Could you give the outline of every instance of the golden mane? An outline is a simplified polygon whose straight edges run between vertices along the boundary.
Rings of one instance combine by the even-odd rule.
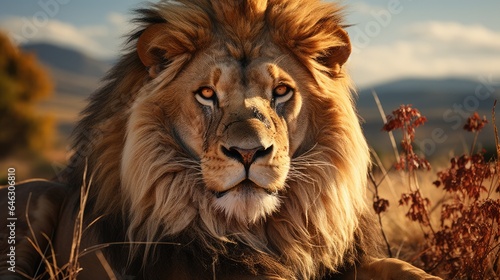
[[[347,36],[343,30],[341,7],[332,3],[322,3],[316,0],[296,1],[239,1],[182,0],[161,2],[148,9],[139,10],[137,20],[140,27],[130,38],[128,52],[110,72],[106,79],[107,84],[93,96],[74,132],[74,155],[62,176],[66,182],[76,188],[80,187],[86,162],[93,175],[93,182],[90,192],[89,221],[104,214],[95,231],[107,239],[120,238],[131,241],[152,242],[161,240],[187,242],[196,238],[200,249],[206,251],[215,263],[218,258],[240,259],[255,273],[275,273],[299,279],[314,278],[327,271],[335,272],[362,260],[366,250],[373,250],[371,231],[366,225],[364,196],[369,153],[353,107],[351,82],[341,67],[350,53],[346,49]],[[149,92],[155,92],[173,81],[199,50],[223,43],[235,59],[243,62],[257,57],[263,41],[271,39],[282,51],[300,63],[313,79],[307,90],[317,102],[308,104],[308,129],[304,140],[292,158],[286,183],[287,187],[279,210],[263,220],[252,225],[240,224],[225,220],[222,214],[213,210],[208,205],[199,175],[199,166],[176,140],[176,135],[170,132],[161,134],[147,126],[137,128],[136,135],[128,135],[125,128],[135,122],[131,117],[134,101]],[[146,70],[136,50],[137,41],[146,28],[155,24],[164,24],[168,26],[162,35],[153,39],[152,46],[162,46],[152,50],[162,58],[157,64],[162,68]],[[143,153],[133,169],[124,170],[122,164],[125,139],[139,136],[150,138],[134,148]],[[120,178],[140,175],[146,176],[142,185],[127,186]],[[112,233],[104,227],[109,222],[118,224],[124,229],[123,233]],[[163,113],[169,115],[183,114],[174,105]],[[140,254],[148,254],[149,248],[135,250],[133,257],[140,258]],[[151,82],[151,72],[158,73],[158,80]],[[162,139],[162,145],[157,145],[156,139]],[[256,258],[243,258],[250,255]],[[238,248],[234,254],[231,249]]]

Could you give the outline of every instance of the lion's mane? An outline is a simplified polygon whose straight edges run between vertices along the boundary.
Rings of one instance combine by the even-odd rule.
[[[346,43],[334,31],[342,27],[342,11],[338,5],[314,0],[300,1],[249,0],[241,1],[180,0],[161,2],[138,12],[137,22],[140,27],[130,38],[127,52],[110,72],[103,87],[94,94],[74,132],[74,156],[63,174],[64,180],[77,189],[81,184],[86,165],[93,178],[87,212],[89,222],[102,216],[92,228],[99,242],[123,241],[144,242],[172,241],[182,245],[172,245],[170,251],[190,251],[189,255],[208,263],[207,271],[214,269],[209,263],[235,263],[250,273],[275,274],[290,278],[309,279],[350,266],[362,258],[371,245],[366,224],[364,196],[369,153],[353,106],[351,84],[343,68],[329,66],[327,58]],[[172,124],[167,123],[168,116],[182,114],[174,100],[170,108],[155,108],[143,114],[156,115],[158,123],[127,130],[136,121],[131,118],[135,100],[175,82],[178,74],[197,52],[216,42],[226,41],[228,47],[235,57],[251,56],[260,48],[261,34],[267,34],[280,49],[308,72],[310,81],[307,90],[314,102],[307,104],[307,129],[304,140],[291,159],[290,168],[279,209],[266,218],[253,224],[241,224],[229,219],[209,205],[200,175],[199,164],[177,140]],[[170,28],[157,40],[165,42],[165,59],[158,77],[153,82],[136,51],[136,42],[147,27],[159,23],[166,23]],[[137,262],[136,269],[146,265],[141,255],[151,255],[155,258],[177,258],[177,262],[182,262],[182,258],[171,253],[153,254],[165,245],[149,245],[108,251],[108,257],[117,265]],[[136,147],[132,165],[122,166],[125,141],[132,136],[144,138]],[[141,176],[132,185],[121,180]],[[122,251],[131,252],[131,259],[121,257]],[[153,128],[159,124],[166,128],[162,131]]]

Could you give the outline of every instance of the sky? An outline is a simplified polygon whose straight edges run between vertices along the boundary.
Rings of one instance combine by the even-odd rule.
[[[353,52],[346,66],[358,87],[365,87],[397,79],[413,77],[422,78],[463,77],[477,80],[481,77],[491,77],[500,84],[500,0],[369,0],[344,0],[339,2],[346,7],[346,23],[352,25],[347,28],[353,47]],[[19,44],[42,41],[75,48],[94,58],[105,59],[114,58],[119,55],[127,33],[134,29],[134,25],[129,22],[133,17],[132,10],[146,5],[148,1],[132,0],[3,0],[0,4],[0,29],[9,33],[14,42]]]

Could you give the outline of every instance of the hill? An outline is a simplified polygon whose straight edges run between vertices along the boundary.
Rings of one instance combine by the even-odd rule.
[[[36,54],[38,59],[44,64],[50,67],[70,73],[78,75],[97,78],[101,78],[105,72],[111,67],[111,61],[103,61],[92,58],[76,50],[47,43],[34,43],[21,46],[22,51],[31,52]]]
[[[112,65],[112,61],[101,61],[87,56],[75,50],[46,43],[36,43],[20,46],[24,52],[34,53],[50,74],[55,85],[55,92],[51,99],[43,102],[40,109],[54,116],[58,124],[58,129],[61,133],[61,141],[65,142],[73,127],[73,124],[77,121],[79,113],[84,107],[88,96],[98,88],[101,80]]]

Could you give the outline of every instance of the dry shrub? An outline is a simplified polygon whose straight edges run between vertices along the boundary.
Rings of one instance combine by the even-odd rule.
[[[497,268],[500,255],[500,201],[498,193],[500,192],[499,162],[500,154],[494,159],[486,159],[484,150],[476,151],[476,140],[481,130],[487,123],[486,117],[480,118],[476,112],[469,118],[463,129],[469,133],[474,133],[474,139],[469,153],[449,159],[449,166],[438,172],[432,185],[444,194],[439,198],[425,197],[419,185],[419,170],[430,171],[431,167],[428,161],[414,152],[413,145],[415,129],[426,121],[419,111],[409,105],[402,105],[389,116],[383,130],[388,132],[399,131],[403,134],[399,149],[401,154],[389,171],[385,171],[381,180],[377,181],[372,170],[370,177],[374,190],[374,211],[379,217],[381,229],[386,241],[388,255],[392,256],[393,245],[386,235],[381,215],[392,211],[388,200],[380,196],[381,183],[387,178],[387,174],[394,169],[402,173],[406,179],[406,191],[400,194],[399,205],[405,208],[405,216],[422,230],[419,244],[412,249],[416,251],[412,261],[427,271],[441,276],[447,279],[498,279]],[[500,150],[500,146],[497,139],[497,155]],[[496,122],[493,108],[493,124]],[[498,134],[495,126],[495,135],[498,140]]]

